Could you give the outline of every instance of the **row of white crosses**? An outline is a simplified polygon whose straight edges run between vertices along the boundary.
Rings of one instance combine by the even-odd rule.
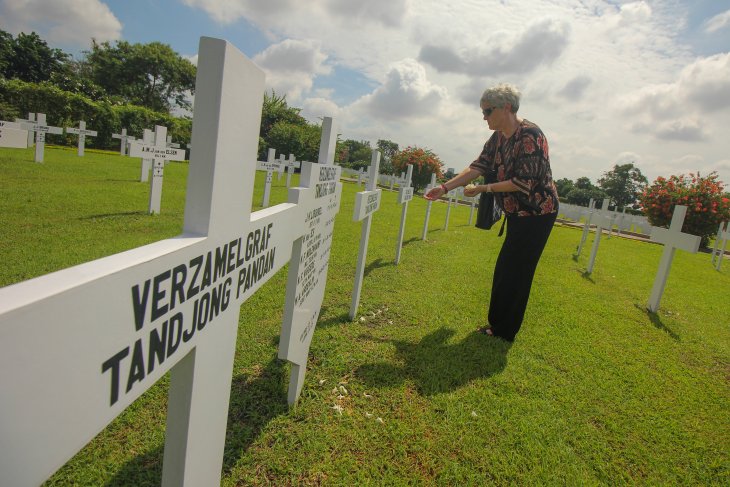
[[[69,133],[76,134],[78,137],[78,148],[77,152],[78,156],[83,157],[84,155],[85,144],[85,140],[88,135],[93,137],[97,136],[97,131],[86,129],[86,122],[82,120],[79,123],[79,128],[70,127],[66,127],[66,132]]]
[[[290,260],[279,356],[293,363],[288,401],[293,404],[301,390],[309,346],[320,311],[329,259],[332,229],[340,198],[339,167],[333,165],[336,134],[331,118],[324,121],[319,163],[303,165],[301,187],[290,190],[289,202],[254,213],[250,212],[265,74],[229,43],[217,39],[201,38],[193,126],[194,147],[190,165],[182,235],[0,289],[0,485],[39,485],[168,371],[170,376],[162,485],[218,485],[220,481],[240,305]]]
[[[650,240],[664,245],[663,252],[647,305],[647,309],[652,313],[656,313],[667,281],[675,250],[679,249],[694,253],[698,251],[701,237],[681,232],[688,207],[676,204],[669,228],[652,227]],[[579,256],[589,225],[594,224],[596,228],[593,246],[587,267],[586,273],[591,274],[593,270],[603,229],[610,228],[614,217],[607,211],[609,200],[604,198],[601,211],[595,211],[592,200],[589,208],[594,210],[589,212],[584,228],[582,238],[578,248]]]

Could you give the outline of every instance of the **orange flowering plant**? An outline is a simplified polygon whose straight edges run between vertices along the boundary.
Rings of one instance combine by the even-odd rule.
[[[431,174],[436,173],[437,178],[441,178],[443,165],[438,156],[428,149],[409,146],[393,156],[391,162],[395,172],[398,174],[407,170],[407,164],[413,164],[412,184],[416,192],[430,184]]]
[[[670,224],[675,205],[683,205],[688,207],[682,231],[701,237],[701,246],[706,247],[711,237],[716,234],[719,224],[730,219],[730,195],[724,192],[723,183],[718,180],[718,174],[714,171],[704,178],[698,174],[680,175],[673,175],[668,178],[659,177],[649,186],[645,188],[639,199],[642,209],[647,216],[651,225],[666,227]]]

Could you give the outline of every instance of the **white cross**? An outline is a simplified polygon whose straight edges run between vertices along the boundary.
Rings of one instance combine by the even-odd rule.
[[[377,183],[380,159],[381,153],[377,150],[372,150],[371,163],[369,170],[369,177],[366,190],[361,192],[356,193],[355,207],[353,217],[353,221],[363,221],[361,235],[358,257],[355,274],[355,281],[349,315],[351,319],[355,319],[359,305],[362,284],[367,256],[370,229],[372,221],[372,214],[379,209],[382,195],[382,190],[377,188]]]
[[[28,123],[26,126],[29,131],[35,132],[35,141],[36,145],[35,154],[35,162],[43,162],[44,158],[45,138],[45,133],[59,134],[63,134],[63,129],[59,127],[51,126],[46,125],[46,114],[38,113],[37,116],[36,122]]]
[[[308,352],[319,315],[324,294],[335,218],[340,206],[342,187],[340,180],[341,167],[334,165],[337,130],[332,118],[326,116],[323,121],[318,164],[307,163],[303,164],[300,182],[305,186],[289,189],[289,201],[309,209],[297,219],[288,219],[288,225],[300,231],[303,236],[294,241],[287,285],[284,315],[278,357],[292,363],[287,403],[294,404],[299,396],[304,382]]]
[[[112,138],[120,139],[121,143],[120,150],[120,155],[125,156],[126,152],[128,141],[132,141],[136,138],[127,135],[127,129],[122,127],[121,134],[112,134]]]
[[[301,168],[301,162],[295,160],[294,154],[289,154],[289,159],[283,163],[287,173],[286,186],[288,189],[291,185],[291,179],[292,175],[295,171],[295,169]]]
[[[591,222],[594,212],[595,202],[592,197],[589,201],[589,205],[585,212],[585,221],[581,237],[575,256],[578,257],[581,255],[582,249],[584,244],[587,239],[590,229]]]
[[[674,209],[672,218],[669,229],[657,227],[653,227],[650,239],[654,242],[658,242],[664,244],[664,248],[647,307],[649,311],[654,313],[658,310],[660,301],[664,290],[671,266],[675,250],[678,248],[693,253],[698,251],[701,239],[700,237],[681,232],[682,227],[687,211],[687,207],[682,205],[676,205]]]
[[[131,152],[133,144],[141,144],[147,146],[155,146],[155,133],[149,129],[143,129],[143,136],[141,140],[133,139],[128,142],[128,153],[131,157]],[[140,178],[140,182],[147,182],[149,179],[149,174],[153,164],[154,159],[150,154],[146,154],[146,156],[142,156]]]
[[[404,235],[408,205],[408,203],[413,197],[413,193],[414,189],[411,185],[411,181],[413,169],[413,165],[409,164],[407,166],[407,175],[402,177],[398,197],[398,204],[402,204],[402,210],[396,250],[395,265],[399,264],[401,255],[402,244]]]
[[[78,134],[78,156],[84,156],[85,140],[86,136],[97,136],[97,131],[91,130],[86,130],[86,121],[79,121],[79,128],[66,127],[66,133]]]
[[[217,39],[201,38],[193,126],[195,149],[190,165],[182,235],[0,289],[0,485],[39,485],[168,371],[170,376],[162,485],[218,485],[220,481],[240,305],[289,261],[294,240],[300,241],[306,229],[305,218],[310,208],[294,202],[251,214],[250,210],[255,168],[252,163],[242,165],[241,160],[255,161],[265,85],[263,72],[228,43]],[[305,202],[315,188],[300,188],[297,198]]]
[[[145,129],[145,135],[146,139],[142,142],[137,141],[133,142],[130,148],[130,157],[139,157],[143,158],[143,166],[145,166],[144,160],[153,161],[152,179],[150,188],[149,213],[154,214],[159,214],[161,199],[164,168],[165,163],[172,160],[181,161],[185,159],[185,151],[181,149],[177,149],[170,147],[166,147],[166,136],[167,128],[162,126],[155,126],[154,144],[145,141],[150,138],[147,129]],[[147,176],[148,171],[143,167],[142,175]]]
[[[21,129],[27,131],[27,147],[31,147],[34,142],[33,132],[28,129],[27,125],[35,123],[36,119],[36,114],[29,111],[27,119],[16,118],[14,121],[25,125]]]
[[[711,254],[711,261],[713,266],[716,266],[716,260],[718,255],[722,256],[722,252],[718,252],[719,247],[724,244],[725,239],[723,237],[723,233],[728,231],[728,222],[720,222],[718,229]]]
[[[588,264],[586,273],[591,274],[594,266],[602,234],[604,228],[610,227],[612,220],[611,214],[607,211],[608,205],[607,200],[604,200],[602,211],[594,212],[591,220],[596,226],[596,231],[592,249]]]
[[[267,208],[269,204],[272,180],[274,171],[280,171],[283,167],[282,161],[276,161],[275,152],[276,152],[274,148],[268,148],[267,161],[257,161],[256,166],[256,170],[266,171],[266,176],[261,208]]]
[[[725,222],[725,227],[723,231],[719,232],[718,239],[722,242],[718,250],[717,255],[716,270],[720,272],[722,261],[723,263],[727,242],[730,238],[730,222]]]
[[[429,199],[426,204],[426,210],[423,228],[422,233],[422,240],[426,241],[427,237],[428,227],[430,216],[431,208],[433,201]],[[425,190],[424,194],[427,194],[431,189],[435,187],[436,183],[436,175],[434,172],[431,177],[431,181]]]
[[[455,191],[451,190],[453,191],[448,192],[448,196],[447,197],[448,201],[446,214],[445,221],[443,229],[445,231],[449,230],[448,229],[450,217],[451,207],[455,199]]]
[[[176,148],[178,149],[182,147],[179,145],[181,144],[172,142],[172,136],[167,136],[166,139],[166,147]]]

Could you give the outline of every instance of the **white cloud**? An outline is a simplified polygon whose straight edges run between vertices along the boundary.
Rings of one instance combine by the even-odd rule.
[[[419,58],[441,72],[461,73],[478,77],[528,73],[544,65],[548,65],[561,55],[568,42],[570,31],[569,25],[564,22],[551,19],[543,19],[528,25],[515,36],[501,30],[493,33],[481,49],[471,46],[461,53],[449,46],[426,45],[421,48]]]
[[[252,59],[267,73],[267,87],[272,88],[279,93],[286,94],[290,101],[299,99],[303,93],[307,92],[313,87],[313,81],[316,76],[331,74],[332,68],[326,63],[328,56],[321,50],[321,44],[317,41],[288,39],[272,45],[257,55]]]
[[[44,0],[0,0],[0,28],[14,34],[35,31],[50,44],[85,48],[90,46],[92,37],[101,42],[121,39],[122,25],[106,4],[98,0],[55,0],[51,2]]]
[[[323,117],[330,117],[339,118],[341,111],[340,107],[329,99],[320,97],[312,97],[310,98],[306,98],[301,104],[302,111],[300,115],[313,122],[320,123],[319,120]]]
[[[267,0],[263,1],[253,0],[182,0],[184,4],[193,7],[199,8],[208,13],[211,18],[220,23],[226,25],[234,23],[243,18],[269,17],[290,12],[296,7],[297,3],[293,0]]]
[[[442,101],[446,99],[448,95],[445,88],[435,85],[428,80],[423,66],[414,59],[405,59],[390,65],[390,70],[383,84],[372,93],[360,99],[357,103],[365,107],[368,112],[376,118],[393,119],[400,119],[427,116],[438,112]]]
[[[327,0],[326,6],[330,8],[331,12],[339,16],[341,21],[350,23],[361,22],[379,22],[388,27],[401,27],[408,8],[407,0],[374,0],[362,1],[340,0]]]
[[[716,15],[709,19],[705,23],[705,31],[708,33],[713,33],[719,30],[726,28],[730,25],[730,10],[726,11]]]

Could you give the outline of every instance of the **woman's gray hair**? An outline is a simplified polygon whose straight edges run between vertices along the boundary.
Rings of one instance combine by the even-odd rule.
[[[512,113],[516,113],[519,110],[521,93],[515,86],[509,84],[503,83],[488,89],[483,92],[480,103],[482,107],[485,103],[496,108],[501,108],[510,103]]]

